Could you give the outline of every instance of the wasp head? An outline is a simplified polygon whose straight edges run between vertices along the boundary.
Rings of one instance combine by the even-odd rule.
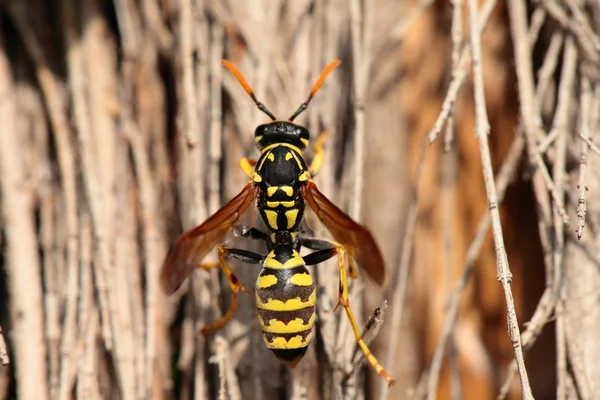
[[[287,121],[277,121],[265,124],[264,124],[257,127],[255,131],[255,143],[259,150],[273,143],[289,143],[303,150],[305,149],[309,141],[309,131],[303,127]]]

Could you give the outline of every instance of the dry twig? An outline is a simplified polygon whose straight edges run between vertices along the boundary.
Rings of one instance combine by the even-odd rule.
[[[476,0],[469,0],[470,34],[474,76],[474,91],[476,115],[476,132],[480,147],[480,152],[483,170],[483,174],[492,225],[492,230],[497,259],[498,277],[504,290],[506,303],[509,335],[512,343],[521,381],[522,395],[524,399],[533,399],[524,362],[520,339],[520,333],[510,284],[512,277],[507,258],[500,219],[493,171],[489,149],[488,136],[490,128],[487,116],[483,86],[483,79],[480,38],[477,22],[477,5]]]
[[[9,357],[5,340],[1,326],[0,327],[0,362],[3,366],[7,366],[10,362],[10,358]]]

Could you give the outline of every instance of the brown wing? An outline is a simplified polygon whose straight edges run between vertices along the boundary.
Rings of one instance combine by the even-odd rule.
[[[182,234],[171,248],[164,261],[160,273],[160,283],[163,290],[166,294],[172,294],[214,247],[222,241],[225,235],[240,219],[244,213],[257,197],[257,189],[252,182],[243,187],[241,192],[202,224]]]
[[[383,286],[385,279],[385,268],[383,259],[380,251],[372,235],[368,229],[356,222],[349,216],[336,206],[320,192],[315,183],[309,181],[302,189],[303,197],[310,207],[321,221],[328,229],[332,234],[336,241],[345,246],[361,268],[364,271],[379,285]]]

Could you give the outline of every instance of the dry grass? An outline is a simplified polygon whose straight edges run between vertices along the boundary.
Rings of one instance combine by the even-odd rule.
[[[354,0],[251,1],[177,0],[107,0],[73,1],[9,0],[1,3],[0,60],[0,326],[0,398],[44,399],[95,398],[267,399],[456,398],[591,398],[600,389],[598,275],[598,220],[600,213],[600,159],[597,146],[600,104],[598,6],[575,1],[497,1],[409,2]],[[252,131],[265,119],[220,62],[224,57],[239,66],[261,101],[278,117],[290,115],[305,98],[322,67],[336,58],[343,61],[297,122],[308,127],[314,140],[321,131],[329,132],[323,169],[316,182],[328,197],[373,230],[387,261],[388,280],[383,290],[362,279],[351,282],[351,304],[375,354],[397,381],[392,391],[358,358],[353,334],[343,312],[332,312],[337,300],[339,275],[334,261],[314,268],[319,292],[317,338],[295,371],[283,367],[262,344],[253,299],[241,296],[237,315],[222,331],[204,338],[198,329],[219,317],[229,305],[229,289],[217,270],[196,272],[171,298],[159,291],[158,276],[162,259],[177,234],[200,223],[240,190],[246,179],[236,163],[242,157],[256,158]],[[237,276],[249,290],[259,273],[256,266],[233,264]],[[547,326],[556,336],[550,338],[548,356],[540,355],[534,346]],[[257,245],[239,241],[245,249]],[[518,372],[520,388],[512,381]]]

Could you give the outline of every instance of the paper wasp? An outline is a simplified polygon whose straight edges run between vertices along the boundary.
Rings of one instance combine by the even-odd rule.
[[[226,259],[237,259],[244,262],[263,266],[256,283],[256,300],[259,320],[265,344],[281,362],[294,367],[303,356],[310,341],[315,318],[316,293],[314,282],[306,266],[320,263],[337,255],[340,277],[339,302],[345,309],[359,346],[374,369],[391,384],[393,380],[373,355],[362,338],[349,304],[346,262],[347,257],[350,276],[356,278],[358,274],[354,260],[380,286],[384,281],[384,263],[379,249],[371,233],[363,226],[354,221],[321,193],[312,179],[319,171],[322,161],[324,135],[319,136],[313,148],[315,154],[309,167],[304,159],[304,151],[309,142],[309,131],[292,121],[304,111],[331,71],[339,65],[341,61],[334,61],[323,70],[307,98],[287,121],[278,120],[257,98],[238,69],[228,61],[222,61],[223,65],[230,70],[260,110],[270,117],[272,121],[257,127],[255,131],[255,143],[260,152],[259,160],[241,159],[239,165],[251,180],[242,191],[201,225],[182,234],[168,253],[160,273],[161,287],[168,294],[172,294],[196,268],[221,268],[231,288],[232,296],[230,309],[219,320],[201,329],[204,334],[222,327],[236,312],[239,292],[247,293],[228,265]],[[245,250],[221,246],[226,234],[240,224],[242,216],[255,201],[259,212],[267,228],[267,233],[252,227],[243,234],[247,237],[265,241],[269,252],[266,256]],[[336,242],[301,237],[299,228],[303,219],[306,203],[332,234]],[[206,255],[217,245],[218,263],[201,263]],[[301,246],[315,251],[305,256],[299,256]]]

